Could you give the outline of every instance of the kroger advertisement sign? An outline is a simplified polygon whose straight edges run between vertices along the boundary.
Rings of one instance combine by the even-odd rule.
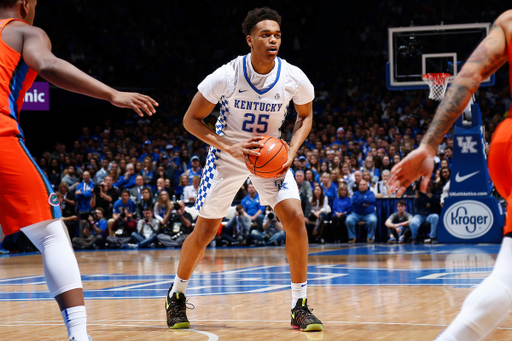
[[[465,239],[472,239],[480,237],[486,234],[490,230],[494,223],[493,212],[487,205],[481,202],[472,200],[463,200],[465,201],[460,201],[448,208],[444,215],[444,225],[447,231],[452,235],[458,238]]]
[[[23,105],[22,110],[39,111],[49,111],[50,98],[49,91],[49,82],[34,82],[31,88],[26,92]]]

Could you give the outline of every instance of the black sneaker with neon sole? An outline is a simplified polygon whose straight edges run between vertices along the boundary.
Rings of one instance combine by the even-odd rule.
[[[323,331],[323,325],[321,321],[317,318],[314,315],[307,305],[307,299],[303,298],[298,300],[295,307],[291,311],[291,326],[296,329],[307,332],[312,331]]]
[[[186,309],[192,309],[195,307],[191,304],[186,302],[186,298],[184,294],[180,293],[174,293],[170,299],[169,294],[173,287],[172,284],[168,291],[165,302],[165,306],[167,319],[167,324],[170,329],[185,329],[190,328],[190,323],[186,315]],[[193,306],[191,308],[187,306],[187,305]]]

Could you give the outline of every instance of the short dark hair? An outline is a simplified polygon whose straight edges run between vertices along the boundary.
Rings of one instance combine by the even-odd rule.
[[[400,201],[396,204],[402,206],[407,206],[405,200],[398,200]]]
[[[147,187],[143,187],[141,191],[141,193],[144,191],[148,191],[146,192],[151,193],[149,188]]]
[[[130,196],[130,192],[127,190],[125,189],[121,191],[121,196],[126,193],[127,194]]]
[[[256,8],[248,12],[248,13],[242,24],[242,27],[244,35],[250,35],[254,27],[261,21],[268,20],[272,20],[277,22],[281,27],[281,23],[282,17],[276,12],[278,11],[273,10],[268,7],[261,8]]]
[[[98,207],[94,209],[100,211],[103,216],[104,214],[104,209],[102,207]]]
[[[236,211],[239,212],[244,208],[243,205],[239,204],[236,206]]]
[[[0,8],[8,8],[12,7],[16,4],[18,0],[0,0]]]

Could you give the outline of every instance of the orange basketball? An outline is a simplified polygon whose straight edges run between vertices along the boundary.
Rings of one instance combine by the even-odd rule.
[[[272,178],[282,171],[282,166],[287,162],[288,156],[286,147],[281,140],[270,136],[263,136],[263,138],[260,142],[264,145],[260,148],[254,148],[254,150],[259,152],[260,156],[248,155],[253,167],[246,162],[247,167],[251,173],[261,178]]]

